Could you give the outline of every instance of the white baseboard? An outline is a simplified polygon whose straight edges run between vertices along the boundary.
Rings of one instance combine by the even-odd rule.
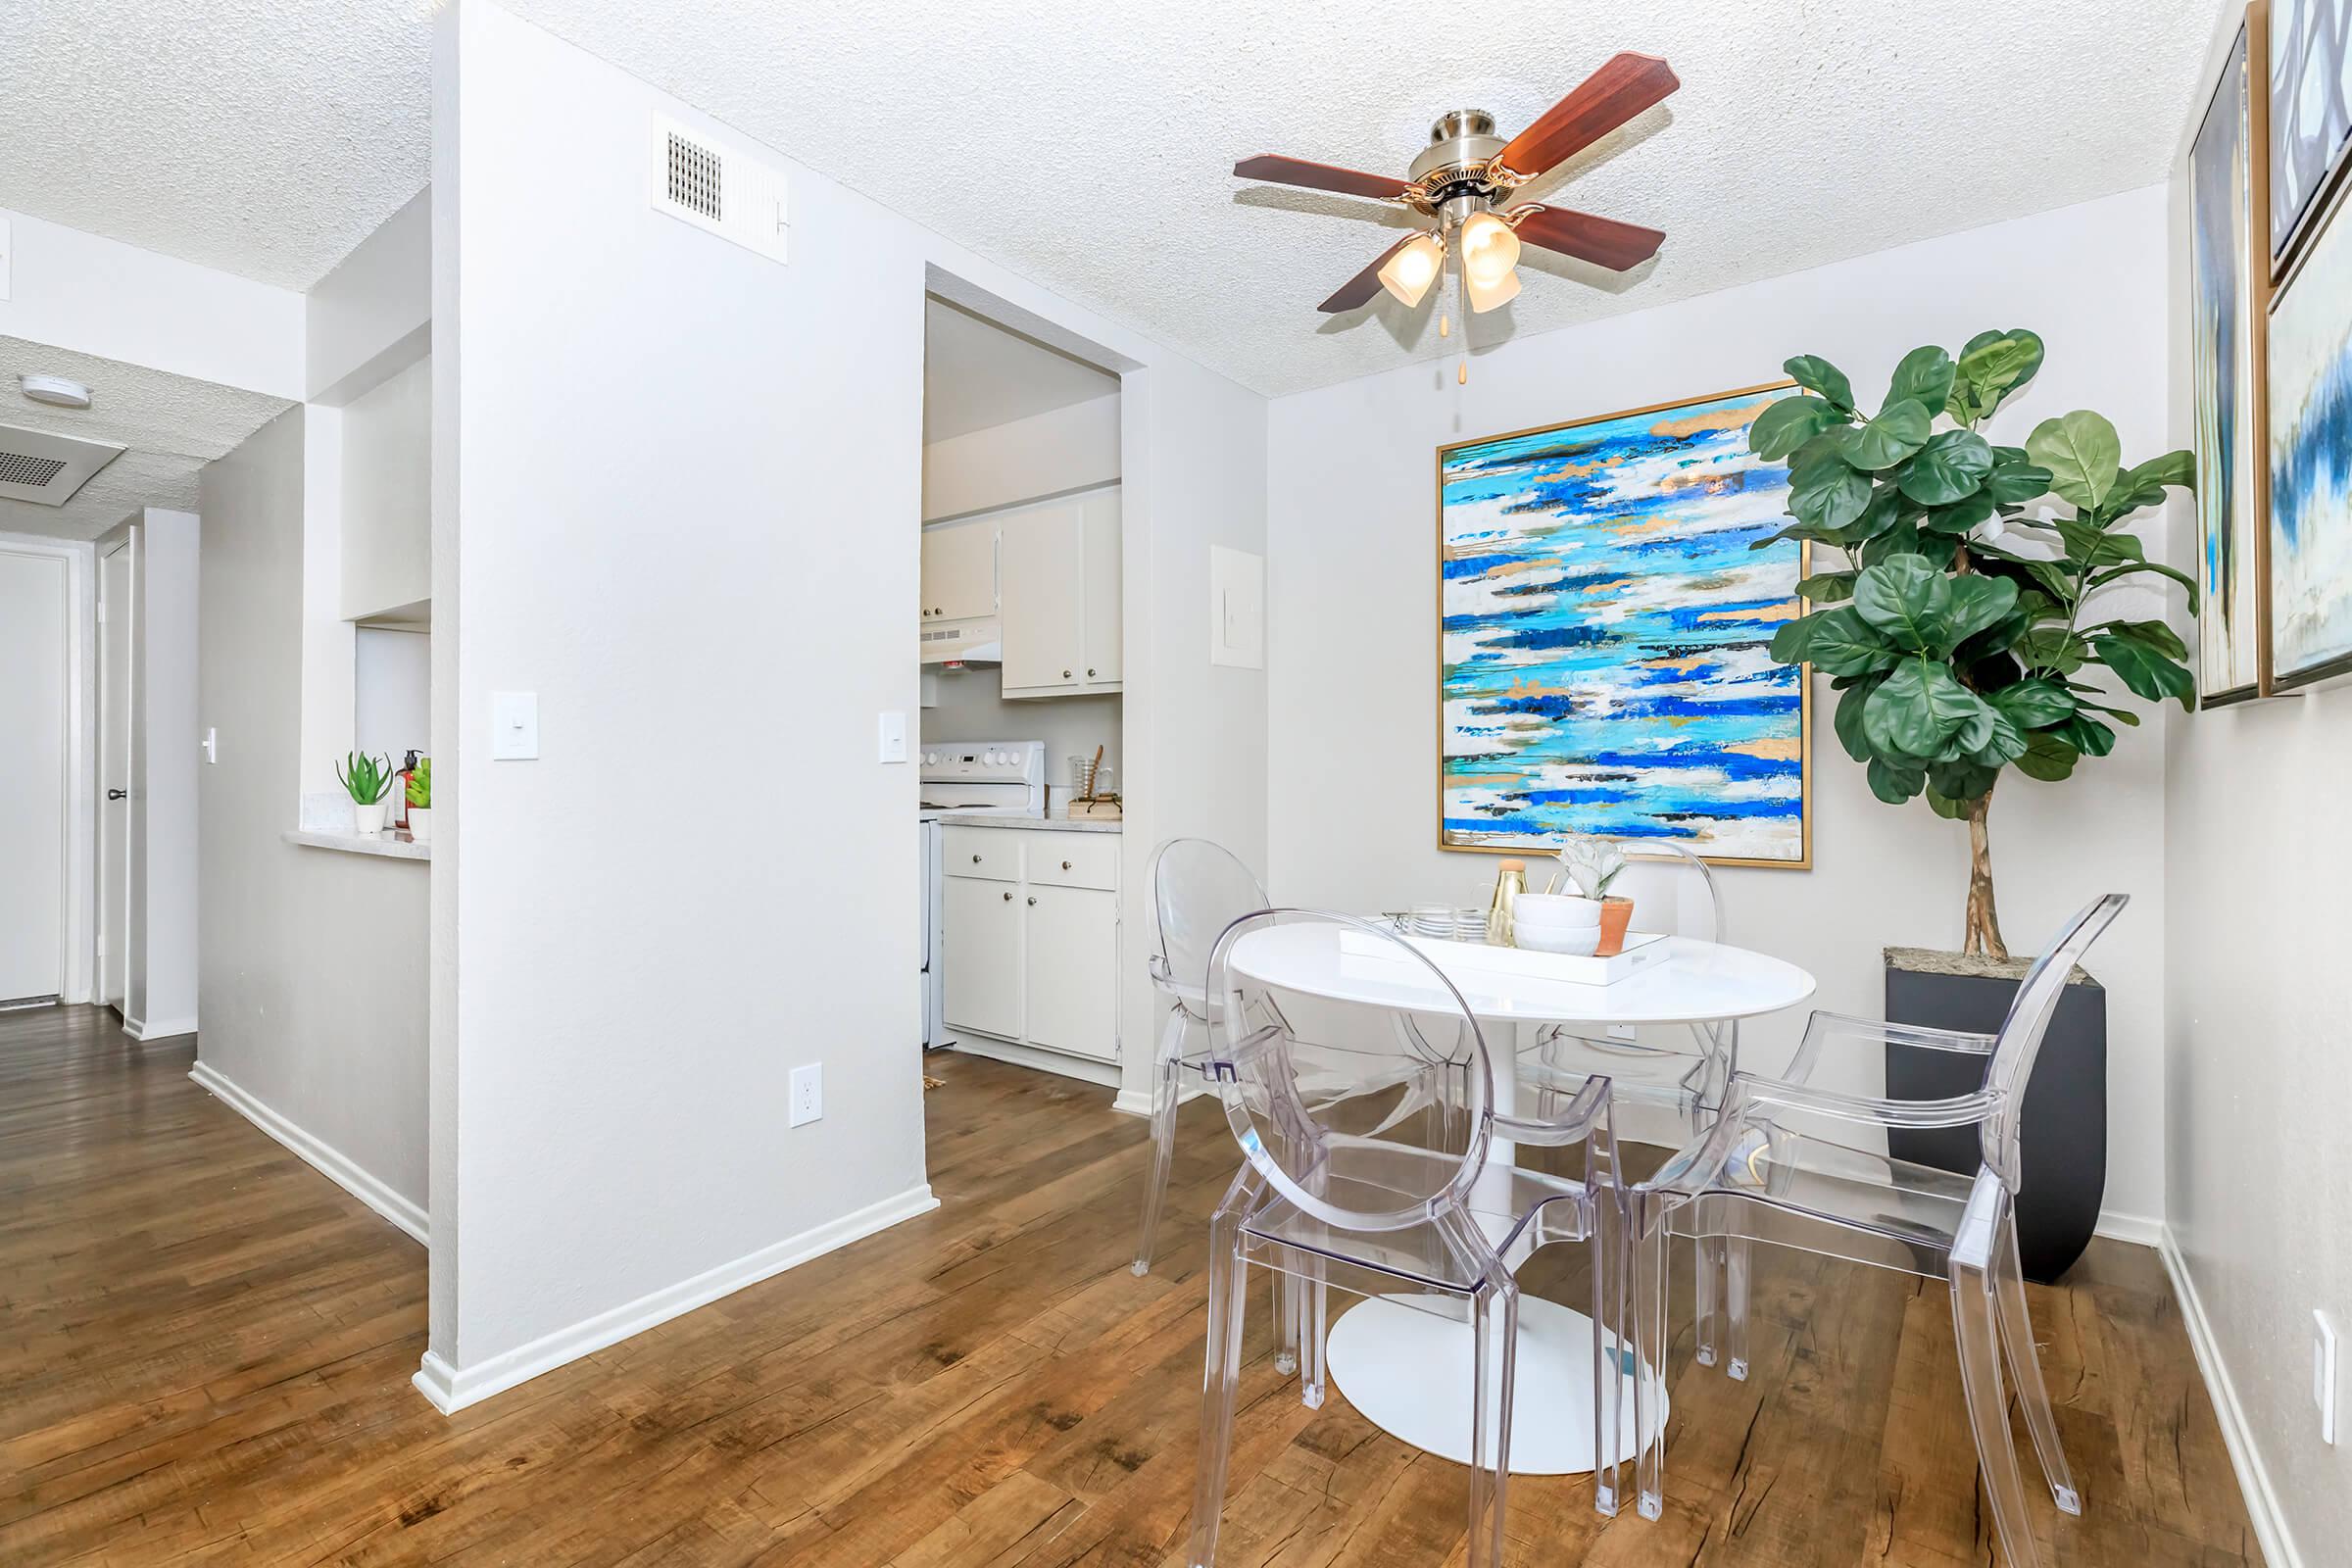
[[[198,1032],[197,1020],[193,1016],[156,1021],[132,1019],[125,1016],[124,1029],[133,1039],[141,1042],[193,1035]]]
[[[352,1161],[349,1157],[270,1108],[200,1058],[190,1070],[190,1078],[419,1244],[427,1243],[429,1222],[426,1211]]]
[[[939,1206],[925,1183],[706,1272],[550,1334],[470,1367],[458,1368],[428,1349],[412,1382],[443,1414],[452,1413],[753,1284]]]
[[[2161,1226],[2158,1250],[2172,1283],[2195,1358],[2208,1392],[2256,1536],[2268,1568],[2303,1568],[2303,1560],[2286,1529],[2284,1515],[2266,1470],[2184,1258],[2169,1226]]]
[[[1112,1102],[1113,1111],[1147,1118],[1152,1115],[1154,1097],[1152,1093],[1121,1089]]]
[[[2095,1229],[2095,1235],[2150,1248],[2161,1248],[2165,1235],[2165,1224],[2161,1219],[2104,1209],[2099,1216]]]
[[[1119,1063],[1070,1055],[1021,1043],[959,1030],[953,1050],[1050,1072],[1105,1087],[1116,1087],[1122,1082]]]

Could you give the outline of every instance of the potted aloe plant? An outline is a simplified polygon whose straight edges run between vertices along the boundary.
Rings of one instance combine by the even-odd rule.
[[[2118,728],[2141,722],[2129,701],[2195,703],[2185,645],[2165,621],[2122,612],[2111,588],[2151,575],[2195,587],[2186,575],[2152,560],[2126,522],[2194,478],[2192,454],[2175,451],[2127,468],[2113,424],[2082,409],[2039,420],[2020,445],[1997,445],[1980,428],[2035,376],[2044,353],[2036,334],[2015,328],[1973,337],[1956,359],[1937,346],[1905,355],[1878,411],[1863,411],[1846,376],[1825,360],[1801,355],[1785,366],[1804,392],[1776,402],[1750,428],[1756,454],[1788,464],[1791,524],[1775,539],[1800,538],[1843,552],[1845,563],[1799,585],[1815,608],[1774,636],[1772,657],[1827,675],[1838,694],[1834,732],[1878,798],[1896,807],[1921,798],[1936,815],[1967,823],[1971,856],[1960,951],[1886,950],[1887,1017],[1988,1034],[1998,1028],[2026,962],[2010,959],[1996,913],[1987,821],[1995,789],[2009,768],[2050,784],[2112,751]],[[2067,1268],[2088,1241],[2103,1192],[2106,1124],[2104,993],[2080,974],[2052,1021],[2024,1108],[2026,1181],[2017,1211],[2027,1273],[2044,1280]],[[1927,1100],[1976,1089],[1983,1058],[1888,1047],[1888,1094]],[[1971,1172],[1978,1167],[1976,1128],[1893,1134],[1896,1155]]]
[[[406,787],[407,819],[413,842],[430,843],[431,798],[431,758],[419,757],[410,773]]]
[[[379,835],[383,829],[389,806],[387,798],[395,774],[389,757],[378,758],[353,753],[348,755],[345,763],[336,765],[336,775],[354,804],[356,832],[363,837]]]
[[[1621,952],[1633,911],[1632,900],[1611,895],[1608,890],[1626,867],[1626,858],[1617,842],[1593,835],[1570,834],[1557,855],[1565,876],[1581,900],[1592,906],[1599,932],[1596,956],[1611,956]]]

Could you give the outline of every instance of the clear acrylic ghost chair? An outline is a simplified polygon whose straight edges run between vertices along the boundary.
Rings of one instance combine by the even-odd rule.
[[[1866,1098],[1745,1073],[1735,1076],[1716,1125],[1629,1194],[1629,1214],[1638,1236],[1632,1291],[1637,1355],[1649,1360],[1664,1353],[1666,1232],[1753,1239],[1930,1277],[1949,1278],[1961,1370],[1973,1432],[2002,1551],[2013,1568],[2034,1568],[2039,1562],[2007,1414],[2004,1364],[2058,1508],[2069,1515],[2082,1512],[2035,1352],[2016,1241],[2013,1201],[2021,1184],[2020,1140],[2024,1097],[2048,1022],[2079,960],[2129,901],[2109,894],[2081,909],[2028,972],[1996,1036],[1988,1038],[1816,1013],[1798,1056],[1802,1071],[1827,1048],[1863,1048],[1875,1061],[1888,1040],[1985,1056],[1984,1084],[1974,1093],[1937,1101],[1907,1102]],[[1983,1163],[1973,1177],[1918,1165],[1787,1126],[1792,1115],[1856,1129],[1979,1126]],[[1641,1511],[1654,1518],[1662,1505],[1662,1441],[1644,1449],[1639,1461]]]
[[[1268,907],[1270,901],[1253,873],[1228,850],[1206,839],[1179,837],[1162,842],[1153,852],[1149,874],[1156,925],[1155,946],[1149,958],[1150,975],[1166,1010],[1155,1062],[1151,1125],[1152,1155],[1145,1193],[1140,1236],[1132,1272],[1140,1277],[1150,1271],[1172,1161],[1178,1103],[1187,1081],[1207,1087],[1205,1072],[1213,1054],[1218,1020],[1206,988],[1209,957],[1219,934],[1238,917]]]
[[[1602,1037],[1581,1024],[1547,1025],[1534,1033],[1534,1051],[1547,1080],[1572,1082],[1576,1071],[1611,1077],[1621,1139],[1675,1147],[1711,1124],[1729,1081],[1739,1068],[1739,1021],[1717,1020],[1643,1028],[1632,1038]],[[1658,839],[1626,846],[1628,860],[1608,891],[1633,899],[1635,929],[1712,943],[1729,941],[1720,888],[1706,862],[1681,844]],[[1696,1357],[1701,1365],[1717,1365],[1721,1351],[1728,1351],[1728,1371],[1736,1380],[1746,1377],[1745,1324],[1748,1260],[1746,1245],[1739,1238],[1700,1238],[1695,1246]]]
[[[1496,1118],[1492,1066],[1479,1027],[1454,988],[1430,961],[1384,925],[1317,910],[1267,910],[1237,921],[1219,940],[1209,974],[1226,1031],[1217,1091],[1247,1160],[1212,1220],[1206,1370],[1190,1563],[1214,1565],[1240,1375],[1248,1265],[1288,1273],[1316,1307],[1334,1287],[1468,1323],[1469,1564],[1500,1564],[1519,1293],[1506,1262],[1552,1241],[1592,1240],[1594,1321],[1616,1322],[1619,1275],[1607,1238],[1620,1230],[1606,1079],[1592,1079],[1547,1123]],[[1610,1336],[1594,1334],[1593,1422],[1603,1511],[1617,1504],[1619,1364]],[[1585,1174],[1559,1177],[1487,1162],[1497,1131],[1523,1142],[1585,1147]],[[1302,956],[1346,979],[1307,991],[1263,976],[1296,972]],[[1321,1310],[1302,1353],[1302,1379],[1321,1382]]]

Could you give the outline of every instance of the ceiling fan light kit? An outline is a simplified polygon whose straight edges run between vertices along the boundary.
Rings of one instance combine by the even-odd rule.
[[[1664,236],[1661,231],[1542,203],[1503,207],[1514,192],[1663,99],[1681,83],[1661,57],[1620,52],[1518,135],[1502,140],[1492,116],[1481,110],[1452,110],[1433,123],[1429,145],[1410,163],[1405,180],[1277,155],[1258,155],[1236,163],[1235,175],[1391,203],[1433,224],[1396,242],[1320,305],[1326,315],[1360,309],[1384,289],[1408,309],[1418,306],[1450,263],[1466,310],[1482,314],[1507,303],[1521,291],[1517,270],[1523,245],[1531,244],[1613,270],[1628,270],[1653,257]],[[1456,379],[1466,381],[1466,359]],[[1441,336],[1449,335],[1442,315]]]

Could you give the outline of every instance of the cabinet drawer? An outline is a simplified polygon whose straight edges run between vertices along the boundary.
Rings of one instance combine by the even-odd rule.
[[[1045,885],[1116,890],[1121,839],[1118,835],[1049,831],[1026,833],[1027,877],[1031,882]]]
[[[1018,880],[1020,873],[1020,842],[1024,835],[1019,832],[981,827],[950,826],[943,828],[942,850],[944,874],[953,877],[969,877],[996,880]]]

